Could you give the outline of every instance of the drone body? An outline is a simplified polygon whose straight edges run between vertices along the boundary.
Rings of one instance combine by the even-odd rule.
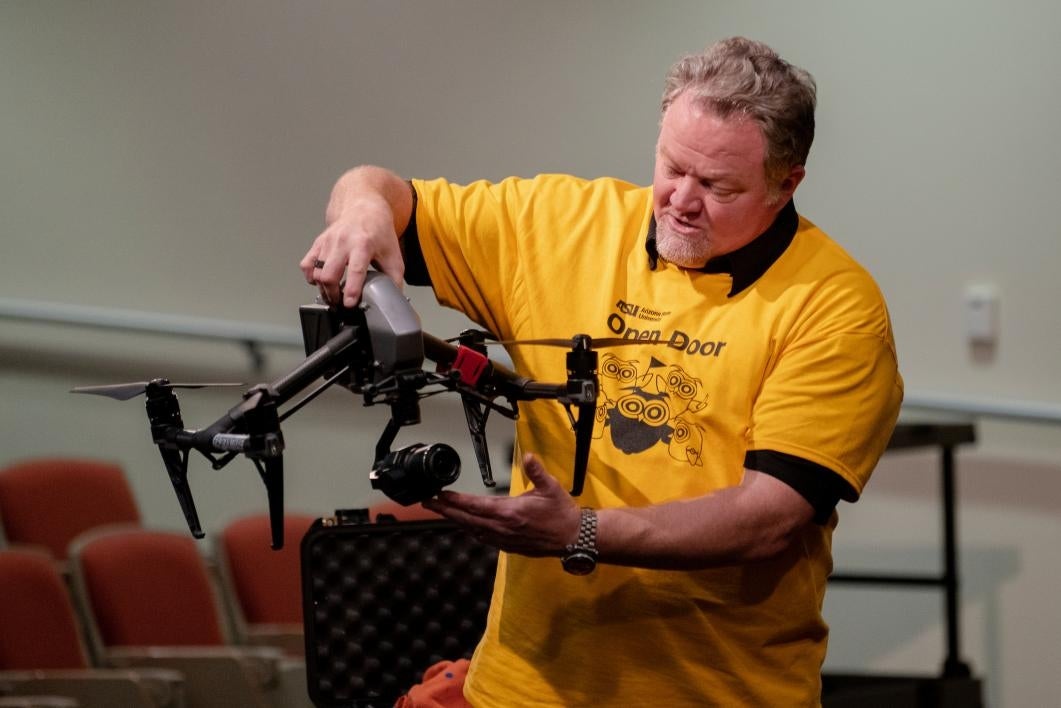
[[[73,391],[126,400],[144,393],[151,431],[193,536],[204,536],[186,476],[190,450],[197,450],[218,470],[241,453],[253,461],[267,489],[274,549],[283,546],[283,437],[279,424],[336,382],[363,397],[365,405],[388,404],[392,413],[377,444],[370,479],[371,485],[405,506],[431,497],[458,478],[460,459],[449,445],[417,443],[394,451],[389,449],[401,427],[420,423],[419,399],[447,391],[460,394],[484,485],[494,486],[485,434],[487,417],[492,410],[512,419],[518,418],[518,401],[553,399],[566,407],[576,438],[572,495],[582,494],[598,399],[597,353],[588,334],[569,339],[500,343],[568,346],[566,383],[544,383],[520,376],[486,357],[486,343],[497,343],[490,334],[470,329],[457,338],[457,346],[422,332],[418,315],[392,280],[380,273],[369,272],[359,307],[342,310],[318,304],[299,308],[307,359],[275,381],[256,385],[243,394],[243,400],[204,430],[185,430],[174,388],[199,388],[210,384],[174,384],[165,379],[111,386],[86,386]],[[283,413],[278,409],[313,384],[317,387]],[[437,371],[424,370],[425,358],[436,363]],[[605,345],[633,342],[602,340]]]

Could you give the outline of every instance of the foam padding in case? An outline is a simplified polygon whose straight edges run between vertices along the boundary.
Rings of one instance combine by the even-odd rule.
[[[302,575],[308,691],[317,707],[353,706],[359,708],[388,706],[420,680],[425,670],[438,661],[470,657],[483,632],[497,561],[497,549],[483,544],[450,521],[388,521],[327,526],[318,519],[302,540]]]

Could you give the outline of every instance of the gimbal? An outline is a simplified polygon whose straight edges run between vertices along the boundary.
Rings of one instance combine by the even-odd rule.
[[[571,495],[582,494],[598,397],[597,354],[588,335],[580,334],[569,340],[539,340],[514,343],[568,346],[566,383],[543,383],[526,378],[490,360],[485,353],[488,333],[469,329],[456,338],[456,346],[422,331],[418,315],[392,280],[379,272],[368,272],[359,306],[344,310],[317,304],[299,308],[307,359],[273,382],[255,385],[243,394],[243,400],[204,430],[185,429],[174,388],[196,388],[202,384],[175,384],[161,378],[144,383],[76,388],[75,392],[100,394],[124,400],[144,392],[150,428],[190,530],[197,539],[204,536],[188,482],[187,468],[191,449],[200,452],[218,470],[242,453],[254,463],[266,487],[273,549],[283,547],[283,437],[280,424],[336,382],[363,397],[365,406],[387,403],[392,412],[376,447],[370,484],[401,504],[408,505],[427,499],[458,478],[460,458],[450,446],[416,444],[393,451],[389,450],[401,427],[421,423],[419,400],[449,390],[460,395],[484,485],[495,486],[485,434],[486,422],[491,410],[516,420],[519,400],[554,399],[564,405],[576,437]],[[318,386],[281,414],[278,409],[316,382]],[[423,369],[426,357],[438,366],[434,372]]]

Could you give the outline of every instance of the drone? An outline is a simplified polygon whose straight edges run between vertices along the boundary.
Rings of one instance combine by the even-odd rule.
[[[486,422],[491,411],[516,421],[519,402],[543,399],[555,400],[564,406],[575,437],[572,497],[583,492],[599,392],[597,346],[632,344],[630,339],[603,338],[595,341],[586,333],[569,338],[502,341],[482,330],[467,329],[453,340],[442,340],[422,331],[419,317],[392,279],[377,271],[368,272],[359,306],[346,309],[319,303],[300,306],[300,318],[306,359],[273,382],[257,384],[242,394],[242,400],[205,429],[185,429],[175,390],[240,384],[173,383],[163,377],[144,382],[75,388],[72,392],[102,395],[124,401],[144,394],[150,429],[191,534],[196,538],[205,537],[187,478],[190,452],[197,451],[219,470],[241,454],[252,460],[266,488],[273,550],[283,548],[283,437],[281,423],[336,383],[363,397],[364,405],[389,404],[391,415],[377,443],[370,478],[371,486],[405,507],[432,497],[460,476],[460,457],[450,445],[418,443],[390,450],[400,428],[421,423],[420,400],[439,393],[454,392],[460,396],[483,483],[487,487],[495,486],[486,439]],[[524,377],[487,357],[487,344],[566,346],[567,381],[549,384]],[[315,384],[314,388],[283,412],[278,409]],[[436,363],[435,371],[424,369],[425,359]]]

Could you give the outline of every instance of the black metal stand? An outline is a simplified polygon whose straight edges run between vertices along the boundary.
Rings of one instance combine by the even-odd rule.
[[[958,570],[958,549],[956,519],[956,485],[954,452],[957,445],[975,442],[975,429],[973,423],[902,423],[897,426],[888,446],[889,450],[935,447],[940,448],[943,571],[941,575],[833,573],[829,582],[839,583],[943,588],[945,599],[946,654],[941,673],[942,678],[967,678],[971,676],[970,666],[961,659],[960,642],[960,582]]]

